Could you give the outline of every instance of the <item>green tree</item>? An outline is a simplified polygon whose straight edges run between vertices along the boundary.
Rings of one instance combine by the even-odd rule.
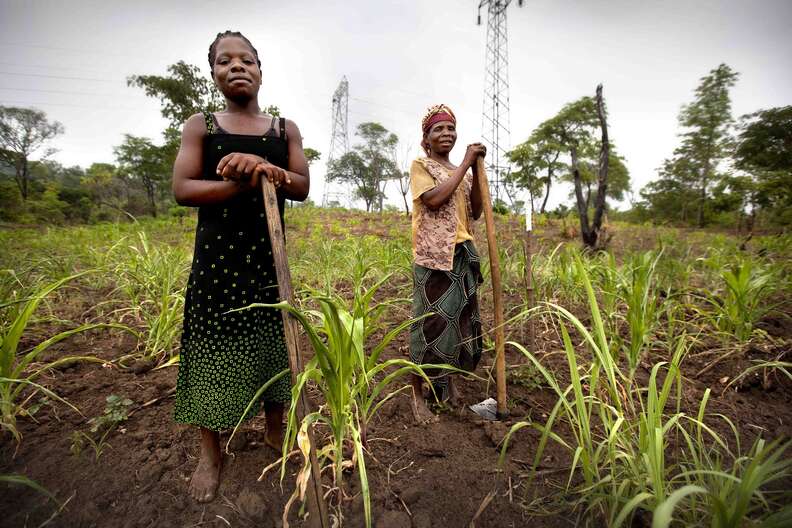
[[[327,169],[326,179],[328,184],[337,181],[349,183],[353,186],[355,198],[363,199],[367,211],[371,211],[371,207],[376,201],[379,196],[378,190],[373,179],[371,177],[371,172],[365,161],[357,151],[350,151],[337,160],[332,160]]]
[[[779,171],[792,172],[792,105],[764,110],[743,116],[734,156],[738,168],[748,171],[757,170],[772,172]]]
[[[140,184],[145,193],[151,215],[157,217],[157,201],[164,194],[169,177],[171,164],[167,146],[163,147],[156,146],[149,139],[125,134],[123,143],[114,149],[119,171],[128,182]]]
[[[672,158],[665,160],[660,171],[660,180],[672,180],[676,183],[665,182],[658,186],[663,189],[678,188],[681,193],[678,200],[688,198],[692,190],[696,195],[696,222],[700,228],[705,225],[707,208],[711,189],[725,176],[718,171],[719,164],[729,152],[732,144],[731,129],[733,123],[729,90],[736,82],[738,74],[725,64],[721,64],[700,80],[700,85],[696,88],[694,100],[682,108],[679,117],[679,124],[682,129],[680,145],[675,149]],[[645,194],[650,202],[655,201],[650,197],[653,187],[648,187]],[[664,211],[654,211],[659,217]]]
[[[127,215],[127,206],[129,198],[128,182],[124,180],[124,175],[120,173],[115,165],[107,163],[93,163],[85,172],[81,182],[82,186],[89,192],[93,202],[100,206],[109,208]]]
[[[749,175],[737,174],[724,174],[712,188],[708,209],[712,221],[730,225],[736,219],[738,229],[742,229],[748,208],[755,209],[757,190],[756,183]],[[753,225],[753,213],[748,224],[750,230]]]
[[[307,162],[310,166],[314,162],[319,160],[321,157],[321,152],[315,149],[306,146],[303,150]]]
[[[356,133],[364,142],[357,145],[349,152],[329,165],[326,178],[328,182],[339,181],[351,184],[354,188],[356,197],[364,200],[367,211],[371,211],[373,204],[378,203],[378,210],[382,212],[382,207],[384,195],[384,187],[387,181],[399,178],[401,174],[396,163],[392,158],[392,154],[398,142],[398,137],[389,131],[379,123],[367,122],[359,125]]]
[[[688,160],[684,159],[666,159],[659,170],[659,178],[647,184],[640,192],[643,201],[638,204],[640,208],[644,208],[650,220],[659,223],[666,220],[688,224],[693,222],[697,200],[697,194],[695,190],[690,184],[693,178]]]
[[[178,140],[182,126],[190,116],[203,111],[215,112],[223,109],[225,101],[213,82],[200,71],[199,67],[180,61],[167,67],[168,75],[164,76],[152,75],[132,75],[127,80],[128,85],[144,89],[147,96],[160,100],[161,106],[161,114],[169,123],[165,133],[166,138]]]
[[[595,98],[586,96],[564,106],[557,115],[540,124],[532,135],[535,147],[533,153],[529,152],[525,162],[530,164],[530,155],[536,156],[540,151],[547,161],[538,161],[540,168],[544,162],[553,169],[547,174],[550,182],[557,162],[553,151],[564,151],[568,161],[568,178],[573,183],[574,193],[583,243],[590,248],[602,247],[607,241],[599,237],[606,208],[606,196],[620,198],[629,187],[629,175],[620,157],[611,154],[612,146],[608,135],[606,111],[601,85],[597,87]],[[593,203],[593,217],[589,220],[593,184],[597,185]],[[609,173],[612,168],[617,185],[610,184]],[[584,185],[588,192],[584,194]]]
[[[55,152],[52,148],[45,148],[48,142],[58,135],[64,132],[63,126],[57,121],[49,122],[45,113],[35,109],[0,106],[0,158],[6,164],[14,167],[14,178],[23,201],[28,199],[30,189],[31,175],[30,170],[31,156],[40,151],[39,159],[43,160]]]
[[[38,223],[43,223],[48,225],[55,224],[64,224],[67,219],[67,214],[70,204],[61,199],[59,186],[54,182],[49,182],[45,184],[43,192],[35,199],[28,200],[27,204],[29,212],[33,215],[33,219]]]
[[[509,153],[509,160],[519,168],[509,173],[508,178],[518,187],[529,191],[531,211],[535,211],[534,200],[540,197],[544,188],[544,197],[540,209],[540,213],[545,213],[552,183],[558,172],[562,171],[565,165],[560,159],[564,146],[558,143],[550,127],[546,126],[541,126],[534,130],[528,140],[522,143]]]
[[[749,199],[753,218],[758,209],[767,211],[769,217],[782,224],[792,223],[792,106],[787,106],[758,111],[743,117],[733,157],[736,168],[747,173],[749,182],[742,182]]]
[[[619,201],[624,199],[625,195],[630,189],[630,179],[629,172],[624,162],[624,158],[615,151],[615,148],[611,142],[608,166],[608,181],[606,197],[610,199]],[[579,173],[586,209],[592,208],[593,191],[598,182],[599,169],[597,156],[594,150],[579,159]],[[568,172],[562,175],[561,179],[574,184],[574,174]]]
[[[46,191],[55,192],[59,202],[66,204],[63,208],[64,222],[89,222],[94,205],[89,192],[81,183],[86,172],[79,166],[66,167],[53,160],[47,160],[40,163],[36,163],[33,172],[41,171],[43,175],[39,180],[47,182],[45,191],[41,199],[45,198]]]

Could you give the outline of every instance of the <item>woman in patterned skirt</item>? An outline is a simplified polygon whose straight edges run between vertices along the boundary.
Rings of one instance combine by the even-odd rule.
[[[280,311],[275,310],[229,311],[256,302],[278,302],[277,284],[260,182],[265,177],[277,187],[282,222],[284,199],[303,201],[309,193],[309,174],[298,127],[291,121],[262,114],[257,98],[262,76],[257,51],[245,37],[235,31],[219,34],[208,50],[213,81],[226,98],[225,111],[192,115],[184,125],[181,146],[174,165],[173,192],[178,204],[199,207],[193,262],[187,288],[183,335],[175,405],[175,420],[200,428],[201,456],[190,483],[190,494],[201,503],[214,499],[219,482],[222,458],[218,432],[235,426],[259,387],[289,366]],[[283,376],[262,395],[267,424],[266,443],[280,450],[284,404],[290,399],[290,377]],[[258,413],[259,401],[246,417]]]
[[[481,216],[482,208],[476,165],[477,157],[486,155],[486,147],[480,143],[469,144],[460,167],[450,162],[449,155],[457,140],[456,119],[451,109],[444,105],[431,107],[422,121],[423,140],[421,144],[427,156],[412,161],[410,177],[413,203],[412,226],[414,275],[413,316],[418,317],[431,314],[412,325],[410,339],[411,361],[421,364],[448,364],[454,367],[471,371],[478,365],[482,348],[481,326],[477,297],[478,286],[482,282],[478,256],[473,240],[473,221]],[[458,393],[450,371],[438,372],[433,382],[434,392],[440,400],[458,404]],[[427,406],[420,377],[414,375],[412,379],[414,398],[413,412],[418,423],[436,419]]]

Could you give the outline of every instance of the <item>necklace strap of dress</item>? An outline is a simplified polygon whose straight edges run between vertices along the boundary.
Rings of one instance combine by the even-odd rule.
[[[273,116],[269,128],[265,134],[265,136],[270,137],[274,137],[276,132],[276,126],[277,117]]]
[[[280,128],[280,137],[285,140],[288,138],[286,138],[285,125],[285,118],[281,117],[279,120]]]

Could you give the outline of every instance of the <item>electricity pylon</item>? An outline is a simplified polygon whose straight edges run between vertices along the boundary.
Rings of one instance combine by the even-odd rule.
[[[496,200],[500,199],[504,181],[509,173],[509,165],[506,154],[510,148],[509,93],[508,60],[507,19],[506,13],[511,0],[481,0],[478,9],[478,20],[476,24],[481,25],[481,9],[486,6],[487,10],[487,46],[486,50],[484,91],[482,117],[482,136],[488,149],[487,164],[491,193]],[[523,1],[518,0],[518,6],[522,7]]]
[[[347,78],[344,76],[335,91],[332,98],[332,125],[331,140],[327,160],[328,169],[332,161],[338,160],[349,151],[348,128],[348,104],[349,94]],[[322,208],[334,203],[342,205],[347,201],[351,202],[350,196],[342,184],[335,182],[331,184],[326,181],[322,204]]]

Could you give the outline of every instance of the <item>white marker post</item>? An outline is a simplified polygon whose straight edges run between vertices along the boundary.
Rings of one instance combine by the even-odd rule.
[[[526,201],[526,212],[525,216],[526,222],[526,231],[531,233],[532,229],[532,211],[530,207],[530,201]]]
[[[530,197],[526,196],[525,204],[526,210],[525,216],[526,228],[525,240],[524,244],[525,260],[524,280],[526,291],[526,306],[529,311],[535,307],[535,296],[533,284],[532,269],[532,255],[533,251],[532,244],[532,233],[533,229],[532,220],[532,214],[533,214]],[[528,317],[528,348],[533,354],[536,348],[533,316]],[[529,191],[525,191],[528,196]]]

